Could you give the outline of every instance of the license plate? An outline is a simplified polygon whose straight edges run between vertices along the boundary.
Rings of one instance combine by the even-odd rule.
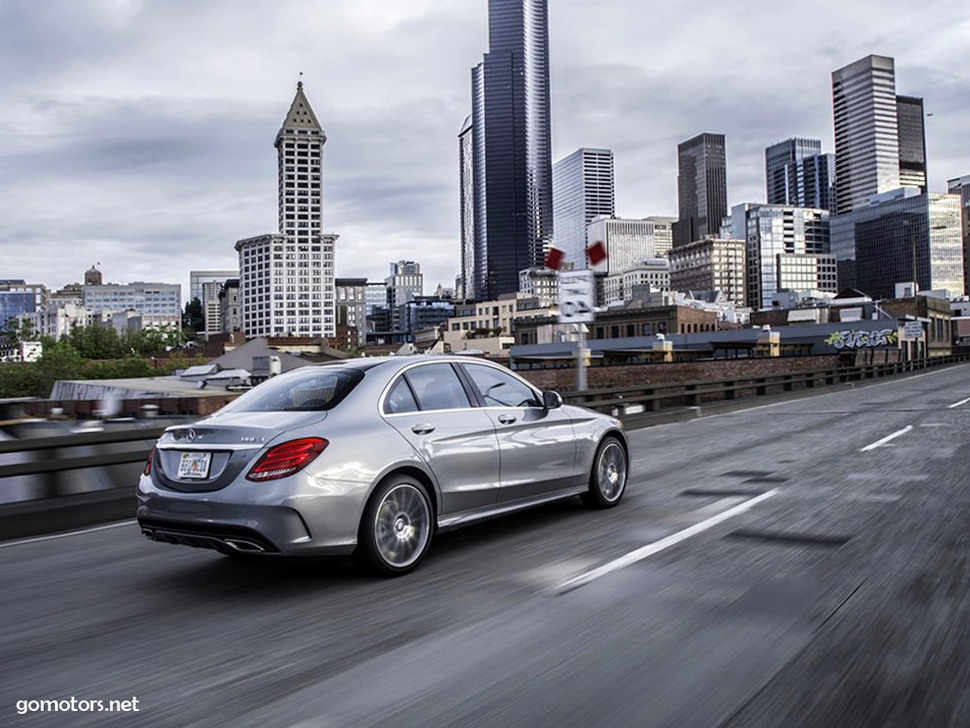
[[[207,452],[182,452],[178,469],[178,477],[185,479],[207,479],[210,467],[211,453]]]

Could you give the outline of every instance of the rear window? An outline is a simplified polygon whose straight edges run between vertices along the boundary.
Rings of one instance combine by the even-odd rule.
[[[277,377],[262,383],[225,407],[222,412],[276,412],[299,411],[323,411],[331,409],[346,397],[363,378],[363,372],[355,369],[321,369],[306,373],[302,371],[292,376]]]

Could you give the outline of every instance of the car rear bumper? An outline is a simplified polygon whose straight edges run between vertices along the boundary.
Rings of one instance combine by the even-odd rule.
[[[356,548],[357,529],[367,489],[356,485],[345,494],[310,494],[278,500],[268,504],[235,502],[225,497],[217,499],[217,493],[180,493],[160,489],[143,476],[138,488],[137,519],[144,535],[152,541],[213,549],[221,552],[273,556],[313,556],[349,554]]]

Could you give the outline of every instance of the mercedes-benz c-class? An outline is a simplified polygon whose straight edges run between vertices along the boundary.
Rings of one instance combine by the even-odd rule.
[[[609,508],[621,502],[628,480],[629,446],[620,420],[582,407],[564,405],[558,393],[539,390],[507,368],[484,360],[454,356],[361,358],[330,365],[307,366],[263,382],[216,413],[193,424],[170,427],[157,442],[139,479],[137,517],[143,534],[152,541],[209,548],[240,558],[353,554],[382,574],[395,575],[411,571],[422,560],[437,532],[562,498],[579,496],[592,508]]]

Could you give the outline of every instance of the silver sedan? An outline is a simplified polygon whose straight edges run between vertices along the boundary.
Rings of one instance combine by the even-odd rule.
[[[564,405],[558,393],[540,391],[504,367],[474,358],[425,356],[357,359],[334,365],[304,367],[261,384],[214,414],[191,425],[168,428],[156,445],[139,480],[137,517],[144,535],[153,541],[209,548],[237,557],[354,554],[380,573],[393,576],[411,571],[422,560],[436,532],[578,494],[589,507],[608,508],[620,503],[628,478],[628,443],[619,420],[581,407]]]

